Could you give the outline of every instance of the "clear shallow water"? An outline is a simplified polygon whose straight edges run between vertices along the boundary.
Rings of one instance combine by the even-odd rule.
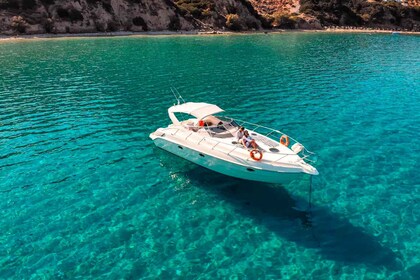
[[[416,279],[420,275],[419,252],[420,144],[420,37],[358,34],[309,34],[289,33],[278,35],[195,37],[106,38],[9,42],[0,44],[0,226],[0,278],[39,279],[105,278],[116,279],[213,279],[220,278],[243,279]],[[174,102],[169,86],[176,86],[187,100],[215,103],[228,110],[227,115],[281,129],[293,136],[318,155],[317,167],[321,174],[313,180],[312,212],[307,211],[308,180],[284,186],[241,181],[213,173],[155,148],[147,135],[158,127],[169,123],[166,110]]]

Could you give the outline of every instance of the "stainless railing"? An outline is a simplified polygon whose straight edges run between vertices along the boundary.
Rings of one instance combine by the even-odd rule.
[[[273,144],[273,148],[281,144],[279,139],[283,136],[289,137],[289,143],[286,147],[290,148],[294,146],[292,145],[299,144],[302,146],[302,150],[297,153],[300,153],[302,158],[307,162],[314,163],[316,162],[316,157],[315,153],[310,151],[298,141],[292,137],[279,130],[273,129],[262,125],[256,124],[241,120],[237,119],[230,119],[236,122],[240,126],[242,126],[249,130],[250,130],[266,137],[272,140],[276,145]]]
[[[302,150],[298,153],[304,161],[311,164],[316,162],[316,158],[315,154],[307,149],[295,139],[280,131],[271,128],[241,120],[223,117],[223,124],[214,126],[183,126],[193,130],[185,138],[185,140],[195,133],[194,131],[204,128],[209,136],[201,136],[201,138],[197,144],[199,145],[208,138],[210,140],[216,143],[210,148],[213,150],[217,150],[226,153],[228,156],[238,149],[244,150],[244,146],[235,145],[235,147],[227,152],[219,147],[221,146],[232,147],[232,144],[223,142],[218,140],[214,135],[218,134],[211,131],[210,129],[219,127],[223,127],[228,133],[232,127],[237,127],[244,126],[250,133],[255,132],[265,137],[266,137],[273,141],[271,143],[263,142],[264,144],[273,148],[281,145],[278,140],[275,140],[275,136],[277,136],[279,140],[283,135],[289,137],[289,145],[286,146],[289,148],[293,147],[294,144],[298,143],[302,146]],[[282,159],[291,155],[287,153],[276,153],[280,157],[272,162],[278,162]],[[173,135],[177,134],[180,130],[179,128],[171,128],[176,130],[175,132],[170,134]],[[255,141],[261,141],[262,139],[258,140],[256,137]]]

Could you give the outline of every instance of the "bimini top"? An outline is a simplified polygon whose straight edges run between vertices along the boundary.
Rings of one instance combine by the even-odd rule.
[[[212,104],[206,103],[202,103],[188,102],[182,104],[173,106],[168,109],[168,113],[170,118],[174,124],[179,124],[179,122],[175,116],[174,113],[185,113],[193,116],[200,120],[207,116],[218,113],[223,112],[224,110],[217,106]]]

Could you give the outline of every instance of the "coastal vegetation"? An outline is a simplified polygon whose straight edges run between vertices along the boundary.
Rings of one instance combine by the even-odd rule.
[[[231,30],[235,31],[239,31],[242,29],[242,25],[239,16],[236,14],[227,14],[226,17],[226,26]]]
[[[197,18],[203,18],[211,16],[213,10],[214,11],[215,4],[214,1],[210,0],[178,0],[173,2],[178,6],[180,10],[183,15],[189,14]]]
[[[249,0],[111,0],[0,0],[0,34],[12,35],[21,34],[60,33],[80,33],[122,31],[127,31],[200,30],[222,30],[241,31],[277,28],[286,29],[319,29],[340,26],[349,26],[363,28],[372,28],[420,31],[420,6],[418,0],[405,0],[401,2],[376,0],[267,0],[263,1]]]
[[[311,0],[301,0],[301,6],[300,11],[305,14],[310,15],[320,20],[320,23],[325,26],[335,25],[380,27],[387,28],[399,28],[411,30],[419,30],[420,10],[419,6],[410,7],[395,1],[367,1],[363,0],[341,1],[321,0],[317,1]]]

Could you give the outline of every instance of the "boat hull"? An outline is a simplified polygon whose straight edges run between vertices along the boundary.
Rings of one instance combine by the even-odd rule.
[[[268,183],[274,183],[285,184],[295,180],[301,179],[310,175],[298,172],[294,173],[270,171],[268,170],[258,169],[252,166],[243,165],[243,164],[229,162],[210,155],[202,151],[198,151],[185,146],[168,141],[166,139],[158,137],[154,139],[155,145],[160,148],[187,160],[206,168],[225,175],[242,179]]]

